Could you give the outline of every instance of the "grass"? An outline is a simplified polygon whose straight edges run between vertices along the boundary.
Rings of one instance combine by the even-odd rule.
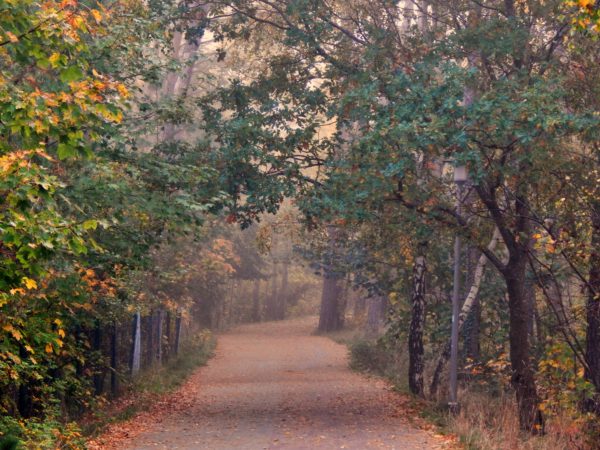
[[[216,339],[210,337],[207,341],[201,345],[196,345],[185,347],[180,351],[181,356],[169,364],[155,370],[149,370],[139,376],[135,381],[134,390],[138,392],[149,392],[159,394],[169,392],[178,387],[199,367],[205,365],[213,355]]]
[[[567,411],[547,418],[546,434],[542,436],[534,436],[520,431],[514,397],[510,392],[489,392],[482,388],[472,386],[468,389],[464,387],[459,393],[461,409],[457,416],[450,415],[445,405],[432,401],[415,400],[418,404],[416,408],[421,412],[421,417],[438,428],[439,432],[456,435],[464,448],[470,450],[583,450],[599,448],[598,444],[590,441],[584,424]],[[350,348],[350,368],[360,372],[373,374],[387,378],[401,393],[408,393],[407,384],[407,366],[406,351],[401,349],[393,350],[376,341],[356,338],[344,341]]]

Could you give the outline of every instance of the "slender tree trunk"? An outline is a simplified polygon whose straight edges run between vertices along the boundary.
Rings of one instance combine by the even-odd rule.
[[[289,262],[286,258],[282,263],[281,278],[281,285],[278,297],[278,316],[277,318],[281,320],[285,319],[285,315],[287,303],[288,289],[288,276]]]
[[[100,324],[96,324],[93,333],[93,350],[99,353],[103,352],[102,351],[102,329]],[[93,379],[95,391],[96,395],[102,395],[104,388],[104,368],[102,371],[94,374]]]
[[[273,267],[271,281],[271,287],[270,292],[268,296],[267,307],[265,313],[267,320],[276,320],[277,316],[276,311],[277,311],[278,297],[278,276],[279,268],[277,262],[273,262]]]
[[[165,319],[166,321],[166,332],[165,330],[166,341],[164,357],[167,362],[170,359],[172,351],[172,318],[170,310],[167,310]]]
[[[528,312],[531,316],[528,318],[529,334],[529,342],[531,347],[535,348],[537,340],[535,333],[535,313],[534,315],[536,300],[536,291],[535,276],[532,272],[532,270],[527,270],[526,276],[525,287],[525,299],[528,304]]]
[[[425,283],[426,267],[425,256],[419,254],[415,259],[413,270],[411,303],[412,305],[408,345],[409,359],[408,379],[410,392],[423,398],[424,394],[424,383],[423,379],[424,365],[424,357],[423,334],[425,319]]]
[[[586,355],[585,357],[587,365],[585,376],[594,386],[596,391],[594,396],[585,399],[584,406],[586,410],[600,415],[600,204],[596,204],[592,206],[591,214],[592,234],[589,276],[588,283],[588,295],[586,305],[587,326],[586,335]]]
[[[133,376],[138,374],[140,370],[141,362],[141,315],[139,311],[135,313],[133,323],[132,347],[131,372]]]
[[[465,356],[472,362],[478,361],[480,357],[480,331],[481,309],[479,299],[479,295],[475,295],[471,311],[468,315],[464,325],[465,330],[464,335]],[[470,288],[475,283],[476,269],[480,257],[480,253],[475,247],[470,247],[467,253],[467,279],[466,286]]]
[[[487,257],[482,254],[479,258],[478,262],[473,274],[472,281],[468,294],[462,306],[459,318],[459,330],[461,330],[467,318],[470,314],[474,305],[476,304],[481,283],[487,261]],[[451,341],[448,340],[438,358],[430,387],[430,396],[435,398],[442,373],[446,363],[450,357],[451,347]],[[487,247],[490,252],[493,252],[497,245],[500,235],[498,229],[495,229],[494,233],[490,242]]]
[[[174,351],[177,356],[179,354],[180,346],[181,335],[182,321],[182,314],[179,310],[176,315],[175,334]]]
[[[156,337],[155,322],[155,312],[151,311],[150,315],[148,318],[148,347],[146,353],[146,358],[147,366],[152,366],[155,362],[155,341]]]
[[[253,309],[252,318],[254,322],[261,322],[260,288],[260,279],[255,279],[253,289]]]
[[[114,398],[118,393],[119,389],[118,376],[118,325],[115,321],[113,324],[111,338],[111,392]]]
[[[16,406],[20,417],[26,419],[32,416],[33,412],[33,401],[30,383],[20,383],[16,395],[17,399]],[[19,345],[20,356],[23,360],[28,357],[28,353],[23,344]]]
[[[164,312],[161,307],[157,313],[157,319],[156,348],[157,346],[156,355],[156,359],[159,366],[162,365],[163,357],[162,347],[163,337],[163,324]]]

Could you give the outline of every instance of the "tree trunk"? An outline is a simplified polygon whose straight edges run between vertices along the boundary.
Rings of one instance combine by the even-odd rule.
[[[526,295],[526,277],[527,259],[526,250],[519,246],[518,251],[513,252],[507,265],[504,275],[507,287],[509,303],[509,329],[510,355],[512,370],[512,386],[515,391],[517,400],[520,426],[524,430],[536,433],[543,432],[544,424],[542,414],[539,408],[539,399],[536,388],[534,374],[530,354],[530,322],[532,318],[531,303]]]
[[[100,324],[96,324],[93,333],[93,350],[97,352],[98,354],[102,354],[102,329]],[[100,372],[96,372],[93,377],[94,389],[96,395],[102,395],[104,388],[104,368]]]
[[[261,279],[254,279],[253,296],[253,307],[252,318],[254,322],[261,322],[260,293],[260,285]]]
[[[139,373],[141,364],[141,315],[139,311],[134,314],[132,344],[131,372],[133,376],[137,375]]]
[[[277,319],[281,320],[285,319],[285,315],[287,303],[288,287],[288,276],[289,262],[287,259],[283,261],[281,273],[281,285],[280,290],[278,296],[278,307],[277,311],[278,311]]]
[[[339,303],[341,299],[343,288],[341,283],[342,279],[337,273],[326,271],[323,283],[319,323],[318,328],[318,332],[327,332],[339,330],[343,327],[343,318],[340,312],[340,307]]]
[[[157,314],[157,318],[158,324],[157,322],[156,345],[156,359],[159,366],[162,365],[163,355],[162,349],[163,335],[163,325],[164,311],[160,308]]]
[[[148,325],[148,341],[147,339],[148,347],[146,353],[146,361],[147,367],[155,365],[155,341],[156,337],[155,320],[155,312],[151,311],[147,321]]]
[[[273,267],[271,279],[271,287],[270,292],[268,296],[265,314],[267,320],[276,320],[277,316],[276,311],[277,311],[278,295],[278,285],[277,281],[278,271],[278,266],[277,262],[273,262]]]
[[[175,355],[179,355],[180,345],[181,336],[182,320],[182,313],[178,310],[176,317],[175,330],[175,334],[174,349]]]
[[[344,322],[343,315],[344,311],[341,311],[340,303],[343,290],[342,281],[342,275],[334,269],[334,261],[336,257],[336,252],[337,240],[339,232],[334,226],[329,225],[327,228],[329,240],[328,245],[328,250],[329,254],[325,263],[322,296],[321,301],[320,316],[318,328],[318,332],[327,332],[339,330],[343,327]]]
[[[424,370],[424,357],[423,334],[425,319],[425,283],[426,267],[425,258],[422,254],[416,257],[413,269],[413,277],[411,303],[412,305],[408,347],[409,357],[408,379],[410,392],[423,398],[424,394],[423,372]]]
[[[479,258],[477,265],[473,273],[471,286],[461,309],[459,317],[459,331],[461,330],[472,309],[477,302],[478,295],[485,268],[487,261],[487,257],[482,254]],[[451,347],[451,341],[448,340],[439,356],[430,387],[430,396],[435,398],[441,377],[442,372],[446,363],[450,357]],[[496,228],[487,249],[491,252],[494,251],[500,238],[500,233]]]
[[[480,357],[480,331],[481,309],[478,295],[476,295],[471,310],[466,319],[464,325],[464,343],[465,355],[468,360],[472,362],[478,361]],[[470,288],[475,283],[476,269],[480,257],[480,253],[474,246],[468,249],[467,264],[467,277],[466,286]]]
[[[374,337],[379,336],[384,322],[384,315],[387,301],[385,295],[378,294],[367,299],[367,312],[366,333],[368,337]]]
[[[164,351],[164,357],[167,362],[171,356],[172,350],[172,320],[171,311],[167,310],[165,319],[166,323],[166,329],[165,333],[166,337],[166,343]]]
[[[111,338],[111,393],[113,397],[117,396],[119,390],[118,375],[118,325],[115,321],[113,324]]]
[[[584,406],[586,410],[600,415],[600,203],[592,207],[591,213],[592,233],[590,263],[588,283],[588,295],[586,303],[586,316],[587,320],[586,341],[586,355],[585,357],[587,365],[585,373],[586,379],[594,385],[596,391],[594,396],[585,399]]]

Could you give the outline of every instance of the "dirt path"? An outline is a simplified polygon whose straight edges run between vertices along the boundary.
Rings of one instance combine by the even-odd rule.
[[[217,353],[207,366],[195,373],[181,390],[159,406],[159,413],[143,414],[132,420],[134,426],[119,439],[108,435],[105,448],[142,449],[359,449],[442,449],[441,442],[429,432],[417,429],[407,418],[406,399],[390,391],[384,382],[355,374],[347,368],[346,348],[324,337],[310,336],[315,324],[313,320],[297,320],[244,326],[219,336]]]

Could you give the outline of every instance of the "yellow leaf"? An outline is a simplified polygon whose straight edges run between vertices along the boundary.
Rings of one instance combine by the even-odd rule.
[[[63,347],[64,343],[61,339],[57,339],[56,341],[57,345],[61,348]]]
[[[15,43],[19,41],[18,37],[11,32],[9,31],[7,32],[6,33],[7,38],[8,36],[9,41]]]
[[[24,277],[23,280],[22,280],[25,285],[27,289],[37,289],[38,286],[37,285],[36,281],[27,277]]]
[[[64,338],[66,334],[64,330],[63,329],[59,329],[58,331],[58,335],[62,338]]]
[[[118,92],[122,97],[126,98],[129,96],[129,92],[126,87],[122,84],[118,83],[120,84],[117,84],[116,88]]]
[[[22,361],[21,360],[18,356],[10,352],[7,352],[6,354],[11,360],[17,364],[21,364]]]
[[[52,67],[56,68],[57,67],[61,56],[60,53],[56,52],[54,52],[49,58],[49,62],[51,63]]]
[[[102,19],[102,15],[99,10],[92,9],[91,12],[92,15],[96,21],[96,22],[100,23]]]
[[[57,319],[54,320],[54,322],[57,326],[61,326],[62,325],[62,321],[61,320],[57,318]]]
[[[53,349],[52,345],[48,343],[47,345],[46,343],[45,349],[46,353],[53,353]]]
[[[20,341],[23,337],[21,332],[13,327],[11,324],[8,324],[3,326],[3,330],[8,332],[13,336],[15,340]]]
[[[29,345],[25,345],[25,348],[29,353],[34,354],[35,352],[33,348]]]
[[[85,22],[83,18],[81,17],[75,17],[72,19],[72,23],[75,28],[82,30],[85,28]]]

